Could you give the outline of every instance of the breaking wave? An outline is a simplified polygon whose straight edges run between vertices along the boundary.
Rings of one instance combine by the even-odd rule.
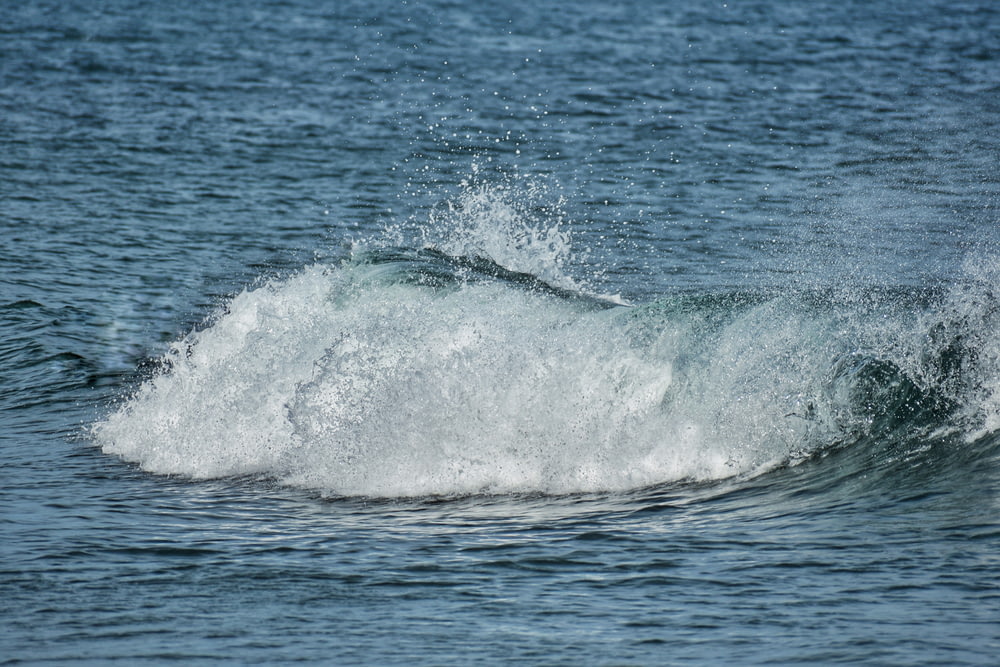
[[[564,493],[626,490],[680,481],[752,476],[842,448],[948,440],[957,448],[995,436],[1000,427],[1000,273],[992,262],[969,263],[963,280],[944,289],[679,292],[639,306],[591,293],[565,271],[571,245],[559,222],[526,214],[508,195],[487,189],[470,189],[419,244],[359,246],[343,263],[313,265],[237,295],[205,325],[171,345],[158,370],[91,429],[97,445],[152,472],[203,478],[256,475],[330,494],[385,497],[495,493]]]

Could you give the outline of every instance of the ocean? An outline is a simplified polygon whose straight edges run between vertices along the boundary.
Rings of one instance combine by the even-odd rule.
[[[1000,652],[1000,8],[993,0],[463,3],[446,0],[151,3],[71,1],[0,4],[0,664],[733,665],[762,664],[991,665]]]

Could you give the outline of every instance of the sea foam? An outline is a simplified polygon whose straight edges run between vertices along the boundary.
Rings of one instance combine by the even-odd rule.
[[[148,471],[200,478],[257,475],[333,495],[396,496],[614,491],[684,480],[708,480],[759,473],[864,438],[904,437],[909,430],[931,431],[945,423],[972,435],[997,429],[996,385],[983,380],[997,367],[996,307],[989,290],[995,275],[981,276],[928,310],[890,297],[770,294],[674,295],[634,308],[587,294],[564,272],[571,242],[558,221],[538,225],[504,193],[479,188],[445,210],[444,236],[423,238],[425,248],[359,247],[352,258],[339,264],[317,264],[237,295],[205,326],[172,344],[157,372],[93,429],[94,440],[107,452],[138,463]]]

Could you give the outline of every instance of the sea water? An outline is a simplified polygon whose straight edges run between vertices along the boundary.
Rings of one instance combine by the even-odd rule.
[[[0,661],[5,663],[644,664],[992,664],[1000,652],[1000,78],[1000,11],[989,2],[446,3],[209,2],[180,7],[114,2],[6,5],[0,12]]]

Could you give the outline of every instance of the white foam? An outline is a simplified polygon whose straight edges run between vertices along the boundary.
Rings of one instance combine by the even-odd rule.
[[[101,448],[135,462],[154,472],[209,477],[255,473],[337,494],[383,496],[528,491],[556,493],[631,488],[684,478],[707,479],[748,472],[787,456],[783,442],[775,451],[772,424],[752,427],[763,411],[782,422],[781,407],[759,405],[777,395],[769,388],[754,402],[732,393],[746,378],[687,377],[684,394],[675,393],[674,363],[688,335],[666,328],[653,341],[633,335],[631,309],[589,310],[565,301],[498,284],[469,285],[456,290],[440,290],[371,280],[378,267],[356,266],[335,269],[313,266],[290,278],[238,295],[214,324],[172,346],[169,371],[147,381],[127,404],[93,429]]]
[[[526,492],[564,493],[629,489],[685,479],[704,480],[755,474],[828,445],[872,418],[864,405],[856,406],[851,384],[838,384],[835,363],[861,344],[874,359],[886,358],[919,383],[927,365],[927,332],[942,318],[976,323],[979,367],[973,382],[977,425],[993,433],[1000,427],[994,302],[983,287],[955,293],[942,312],[897,318],[888,312],[869,322],[861,305],[825,317],[786,298],[737,307],[702,305],[695,309],[647,307],[599,309],[496,280],[429,288],[400,279],[398,265],[348,262],[341,266],[311,265],[295,275],[242,293],[208,326],[175,343],[165,358],[169,369],[145,382],[123,406],[92,428],[95,441],[104,449],[156,472],[200,478],[257,474],[332,494],[376,496]],[[424,242],[455,256],[480,256],[570,290],[578,284],[568,276],[569,239],[558,221],[542,224],[505,192],[471,186],[424,237]],[[993,273],[978,282],[997,285]]]

